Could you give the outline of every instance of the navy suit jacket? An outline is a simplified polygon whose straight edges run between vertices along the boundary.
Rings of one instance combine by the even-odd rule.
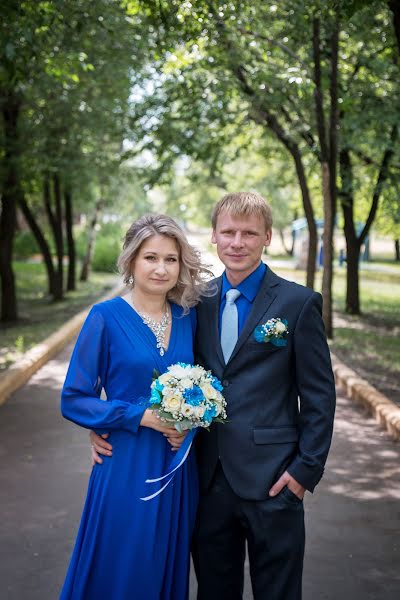
[[[219,292],[212,296],[203,298],[197,309],[198,321],[195,348],[196,362],[213,372],[222,382],[227,403],[228,423],[211,425],[210,431],[200,431],[196,441],[201,491],[207,491],[219,458],[226,477],[235,493],[244,499],[261,500],[267,498],[269,489],[286,469],[305,488],[312,491],[322,476],[331,441],[335,406],[335,388],[329,352],[321,314],[322,300],[321,295],[309,289],[279,277],[267,268],[265,276],[229,361],[225,364],[220,343],[218,323],[221,277],[214,280]],[[271,343],[257,342],[254,337],[254,329],[268,320],[277,317],[288,320],[287,346],[277,347]]]

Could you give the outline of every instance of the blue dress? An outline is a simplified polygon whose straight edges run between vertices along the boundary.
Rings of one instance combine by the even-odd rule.
[[[169,365],[180,361],[193,363],[194,311],[183,317],[181,307],[171,303],[172,325],[169,347],[163,357],[157,351],[155,336],[129,304],[121,297],[93,306],[82,329],[73,352],[62,394],[62,412],[65,417],[86,428],[109,433],[113,449],[113,457],[103,457],[103,464],[93,466],[80,527],[60,600],[97,600],[105,597],[114,600],[186,600],[188,596],[190,542],[198,502],[198,486],[195,459],[192,451],[169,486],[158,496],[148,502],[140,499],[156,491],[163,483],[145,483],[146,478],[156,478],[166,473],[175,454],[162,433],[139,425],[149,397],[153,371],[164,372]],[[107,401],[99,399],[102,388],[106,391]]]

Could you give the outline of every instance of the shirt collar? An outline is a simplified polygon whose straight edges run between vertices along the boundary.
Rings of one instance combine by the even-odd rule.
[[[255,297],[258,292],[266,271],[266,265],[262,262],[260,262],[259,266],[246,278],[236,287],[241,293],[249,302],[253,302]],[[224,272],[222,277],[221,296],[222,300],[225,296],[227,291],[233,287],[228,280],[226,276],[226,272]]]

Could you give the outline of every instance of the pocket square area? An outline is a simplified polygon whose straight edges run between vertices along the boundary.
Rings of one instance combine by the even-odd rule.
[[[254,339],[260,343],[267,343],[271,342],[274,346],[282,347],[287,345],[287,341],[286,337],[289,332],[287,319],[278,318],[271,318],[263,324],[257,326],[254,331]]]

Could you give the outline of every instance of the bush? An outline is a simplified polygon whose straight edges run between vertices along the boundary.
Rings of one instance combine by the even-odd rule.
[[[86,254],[87,244],[87,233],[86,229],[80,228],[75,228],[74,231],[75,250],[78,258],[82,260]]]
[[[94,271],[116,272],[116,262],[121,250],[121,241],[119,237],[111,236],[105,236],[99,235],[96,239],[92,267]]]
[[[20,260],[24,260],[35,254],[39,254],[40,250],[38,246],[35,238],[30,231],[25,231],[23,232],[18,232],[15,237],[14,242],[14,258]]]

